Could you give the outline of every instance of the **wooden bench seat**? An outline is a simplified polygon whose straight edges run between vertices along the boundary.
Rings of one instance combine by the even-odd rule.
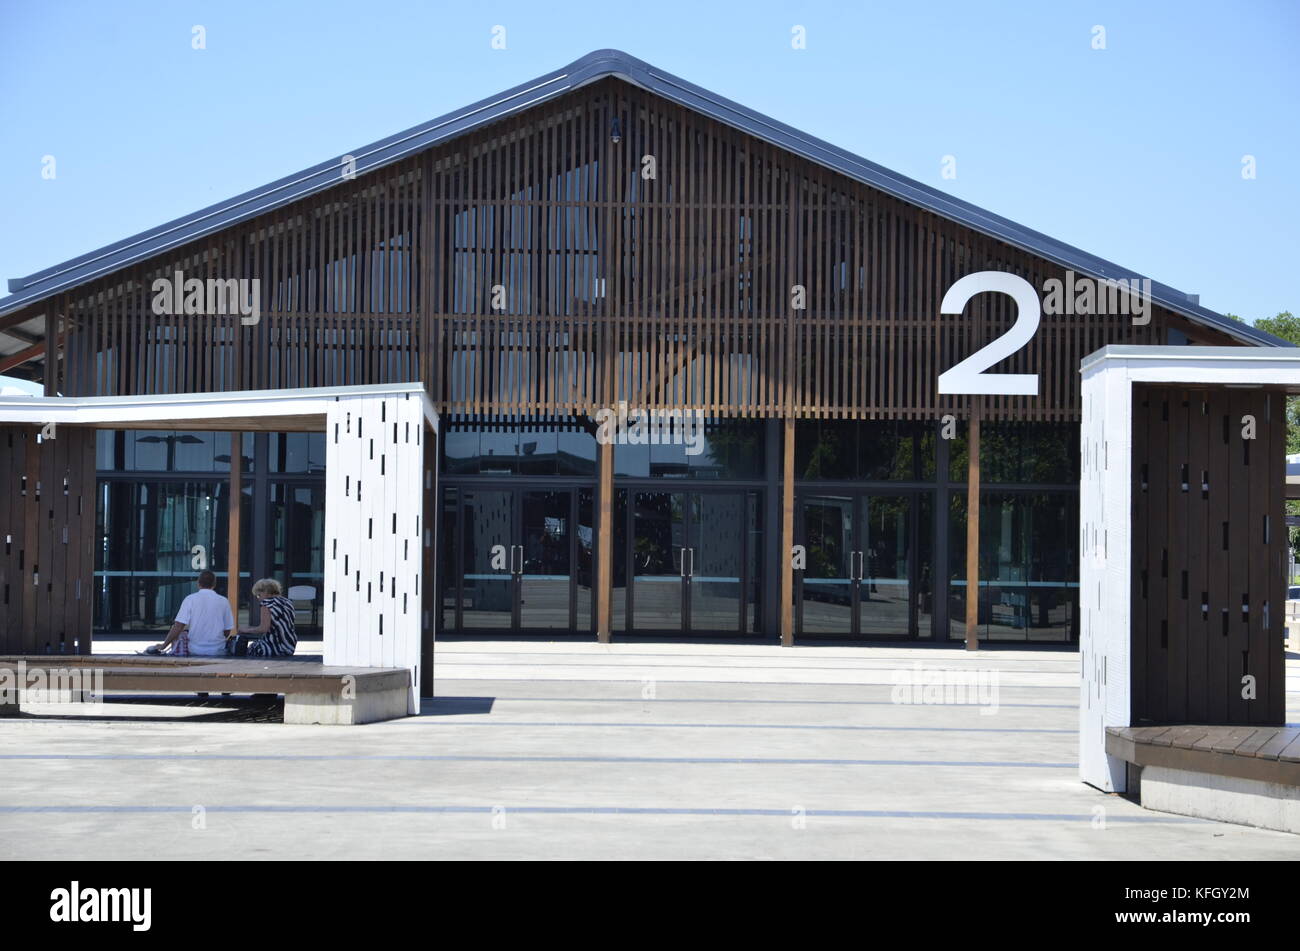
[[[1161,811],[1300,833],[1300,728],[1280,726],[1177,725],[1106,728],[1106,753],[1127,763],[1127,795],[1145,807]]]
[[[226,693],[281,694],[285,697],[284,722],[295,724],[358,724],[407,716],[411,673],[404,668],[368,668],[328,666],[307,658],[268,659],[97,655],[86,656],[0,655],[0,670],[17,672],[23,664],[28,672],[93,671],[100,690],[157,693]],[[0,691],[0,716],[17,715],[22,693],[21,683],[17,691]]]
[[[1157,766],[1229,777],[1300,786],[1300,727],[1211,726],[1178,725],[1120,728],[1107,728],[1106,753],[1136,766]]]

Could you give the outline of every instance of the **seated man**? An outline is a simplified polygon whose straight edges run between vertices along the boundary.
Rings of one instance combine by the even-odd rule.
[[[164,642],[146,649],[146,653],[162,653],[175,644],[171,654],[178,656],[225,656],[227,639],[234,627],[234,621],[228,600],[214,591],[216,576],[209,570],[204,570],[197,576],[198,591],[186,597]]]

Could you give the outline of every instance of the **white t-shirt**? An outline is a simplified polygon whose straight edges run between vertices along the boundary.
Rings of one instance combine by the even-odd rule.
[[[188,626],[189,651],[194,656],[216,656],[225,654],[225,632],[234,629],[234,621],[228,600],[211,589],[201,589],[184,599],[175,620]]]

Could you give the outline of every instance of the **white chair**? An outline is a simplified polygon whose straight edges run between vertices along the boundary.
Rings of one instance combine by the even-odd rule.
[[[317,594],[317,587],[310,585],[294,585],[289,587],[286,598],[295,603],[295,611],[297,607],[297,602],[304,601],[310,603],[311,620],[312,626],[316,625],[316,618],[317,606],[316,602]]]

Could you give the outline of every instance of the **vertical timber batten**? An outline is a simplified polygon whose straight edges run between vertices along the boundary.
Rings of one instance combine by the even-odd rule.
[[[613,443],[598,444],[599,480],[597,490],[597,538],[596,542],[597,576],[596,604],[597,608],[597,638],[603,644],[611,641],[613,610],[613,534],[612,530],[613,460]]]
[[[228,589],[227,594],[237,634],[239,625],[239,583],[240,575],[242,499],[242,432],[232,431],[230,435],[231,445],[230,455],[228,541],[227,545]],[[251,612],[251,600],[249,624],[257,623]]]
[[[780,569],[781,612],[780,638],[783,646],[793,646],[793,571],[791,557],[794,541],[794,418],[787,417],[784,421],[782,446],[783,458],[781,486],[782,499],[781,508],[781,547],[778,562]]]
[[[968,446],[967,527],[966,550],[966,629],[965,646],[967,650],[978,650],[979,582],[980,502],[980,431],[983,397],[974,395],[971,401]]]

